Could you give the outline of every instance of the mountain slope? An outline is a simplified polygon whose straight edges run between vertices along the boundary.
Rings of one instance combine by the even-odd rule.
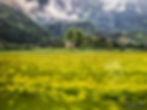
[[[83,22],[87,21],[88,22],[92,22],[97,27],[100,29],[104,30],[115,31],[134,31],[138,30],[143,31],[147,29],[147,14],[146,7],[147,1],[145,0],[79,0],[30,0],[0,0],[8,4],[23,10],[26,14],[39,23],[39,24],[44,25],[48,24],[49,25],[58,22],[71,22],[78,22],[82,21]]]
[[[103,35],[108,37],[112,37],[118,34],[119,36],[122,32],[123,33],[127,34],[128,37],[131,37],[131,39],[135,39],[140,38],[143,42],[147,34],[147,12],[146,7],[147,1],[145,0],[0,0],[0,1],[4,3],[22,11],[29,17],[37,23],[48,30],[48,33],[56,39],[61,39],[61,37],[68,29],[72,27],[75,28],[80,28],[84,30],[86,32],[90,34],[96,34],[100,32]]]
[[[0,43],[4,43],[2,44],[8,43],[25,44],[36,44],[34,45],[42,44],[49,39],[49,37],[48,33],[36,24],[33,21],[20,11],[16,9],[12,8],[9,7],[3,4],[0,4]]]

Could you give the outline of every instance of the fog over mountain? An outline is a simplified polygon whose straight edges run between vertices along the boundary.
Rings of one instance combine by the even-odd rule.
[[[41,24],[52,24],[58,22],[71,22],[69,23],[76,22],[90,22],[100,29],[109,30],[119,30],[123,31],[130,30],[146,30],[147,28],[147,10],[146,12],[147,1],[145,0],[0,0],[0,1],[13,6],[21,9],[29,16],[36,21]]]

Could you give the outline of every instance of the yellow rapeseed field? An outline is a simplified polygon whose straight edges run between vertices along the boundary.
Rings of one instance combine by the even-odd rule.
[[[89,53],[60,53],[36,54],[32,53],[28,54],[13,53],[9,54],[3,53],[0,54],[0,110],[147,110],[147,52],[91,52]]]

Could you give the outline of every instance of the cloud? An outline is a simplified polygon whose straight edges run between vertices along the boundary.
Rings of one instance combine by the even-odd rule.
[[[47,16],[49,13],[49,15],[53,17],[51,18],[57,19],[61,18],[59,19],[64,20],[73,21],[78,20],[78,15],[76,13],[70,14],[68,12],[72,11],[72,4],[70,0],[67,0],[65,3],[63,0],[64,6],[63,10],[62,7],[60,7],[57,0],[51,0],[49,4],[48,2],[48,4],[45,8],[45,12]]]
[[[16,2],[16,0],[0,0],[0,2],[10,5],[17,3]]]
[[[32,17],[30,18],[36,19],[36,17],[47,19],[55,19],[55,20],[57,19],[70,21],[74,21],[78,20],[78,17],[77,13],[68,14],[70,13],[68,12],[71,12],[73,8],[72,6],[72,2],[70,2],[74,0],[66,0],[66,3],[65,0],[0,0],[1,1],[4,3],[15,6],[15,7],[17,6],[23,10],[24,12],[30,16]]]
[[[113,11],[117,12],[121,12],[125,11],[127,7],[126,8],[127,3],[139,4],[137,3],[140,1],[145,1],[143,0],[0,0],[0,1],[16,7],[18,6],[20,8],[27,14],[33,18],[33,19],[42,18],[45,20],[55,19],[60,20],[75,21],[81,19],[79,16],[81,14],[87,16],[89,15],[90,9],[89,12],[84,10],[86,9],[84,8],[83,10],[81,6],[85,5],[87,5],[83,7],[86,7],[91,6],[91,10],[93,5],[93,7],[100,6],[96,4],[102,3],[102,8],[105,12],[109,12]],[[140,14],[142,12],[138,6],[137,10]]]
[[[126,7],[128,3],[135,4],[137,4],[138,0],[102,0],[104,7],[103,5],[103,10],[106,11],[111,12],[109,11],[113,11],[122,12],[126,10]]]

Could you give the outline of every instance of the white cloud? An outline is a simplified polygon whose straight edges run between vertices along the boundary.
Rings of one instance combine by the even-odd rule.
[[[39,6],[38,2],[35,1],[37,0],[34,0],[28,3],[26,0],[16,0],[20,7],[23,8],[26,13],[30,13],[32,9],[37,8]]]
[[[32,0],[29,2],[26,1],[26,0],[6,0],[8,4],[8,1],[9,1],[10,5],[12,2],[12,1],[16,3],[14,4],[18,4],[20,8],[21,7],[24,11],[25,13],[29,15],[30,15],[34,20],[36,16],[41,18],[50,19],[50,18],[64,20],[70,21],[74,21],[78,20],[78,16],[77,13],[74,13],[70,15],[68,13],[70,10],[71,12],[73,8],[72,5],[71,1],[73,0],[66,0],[66,2],[63,0],[63,2],[66,8],[65,10],[62,10],[59,8],[56,0],[50,0],[50,2],[48,2],[44,8],[44,11],[39,10],[39,2],[38,4],[37,0]],[[33,13],[32,14],[32,10],[37,10]]]
[[[104,5],[103,10],[107,11],[110,12],[108,11],[113,11],[122,12],[126,10],[126,4],[129,3],[136,3],[139,1],[137,0],[102,0],[102,1]]]
[[[48,15],[52,16],[52,18],[59,19],[63,20],[74,21],[78,20],[78,15],[76,14],[69,15],[68,12],[72,10],[72,5],[70,0],[67,0],[67,2],[65,2],[65,5],[66,9],[64,10],[60,10],[62,9],[58,8],[58,5],[57,5],[55,0],[51,0],[51,1],[45,8],[45,13],[48,17]]]
[[[60,20],[75,21],[83,18],[79,18],[79,16],[80,14],[85,15],[85,18],[89,16],[90,10],[88,11],[82,10],[82,8],[80,6],[84,5],[84,3],[89,4],[89,6],[93,6],[94,7],[98,6],[97,4],[101,3],[103,4],[102,9],[107,12],[115,11],[118,12],[122,12],[126,10],[126,7],[127,3],[131,3],[135,4],[137,8],[136,10],[139,14],[142,11],[138,5],[138,2],[142,0],[88,0],[90,1],[86,0],[50,0],[50,2],[47,2],[49,3],[45,5],[44,10],[39,10],[40,5],[37,0],[32,0],[29,2],[25,0],[0,0],[8,4],[13,4],[17,5],[23,9],[25,13],[26,13],[34,19],[36,19],[36,17],[43,18],[46,20],[50,20],[50,18]],[[77,5],[78,3],[81,5],[75,6],[73,6],[72,2],[76,2]],[[61,7],[59,1],[64,3],[64,8]],[[32,12],[32,10],[36,10]]]

